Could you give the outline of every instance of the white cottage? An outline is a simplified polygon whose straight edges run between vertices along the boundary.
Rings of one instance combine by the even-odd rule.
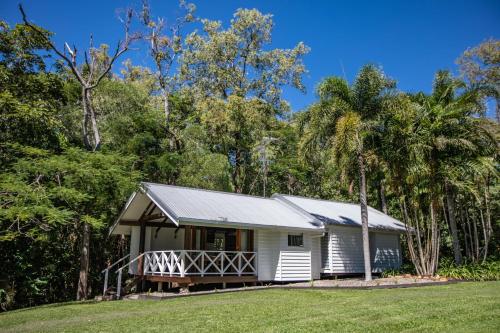
[[[157,282],[171,282],[179,284],[273,281],[301,281],[319,279],[322,274],[343,274],[364,273],[360,213],[359,205],[276,194],[269,198],[150,183],[141,183],[141,190],[132,195],[109,233],[130,236],[130,254],[106,269],[105,291],[107,287],[107,273],[114,268],[119,273],[118,284],[121,284],[122,273],[127,272],[142,279]],[[370,239],[373,271],[378,272],[387,268],[396,268],[401,265],[400,234],[406,229],[402,223],[370,207],[369,214]]]

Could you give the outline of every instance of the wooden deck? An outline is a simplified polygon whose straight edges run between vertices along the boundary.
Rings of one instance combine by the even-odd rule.
[[[201,284],[224,283],[244,283],[257,282],[257,276],[250,275],[246,276],[187,276],[183,277],[175,276],[164,276],[148,275],[144,275],[143,278],[148,281],[155,282],[166,282],[182,284]]]

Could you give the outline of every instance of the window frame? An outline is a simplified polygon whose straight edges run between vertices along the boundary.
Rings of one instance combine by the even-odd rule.
[[[287,239],[288,248],[289,247],[295,247],[304,248],[304,235],[303,233],[297,234],[290,234],[289,232]]]

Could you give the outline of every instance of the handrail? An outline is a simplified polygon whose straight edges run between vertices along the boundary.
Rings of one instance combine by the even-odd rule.
[[[234,251],[200,250],[168,250],[166,251],[149,251],[145,253],[144,270],[143,272],[148,275],[173,276],[177,276],[184,277],[188,275],[198,275],[202,276],[209,275],[218,275],[222,276],[227,275],[256,275],[257,271],[255,263],[257,253],[252,251]]]
[[[117,282],[117,298],[120,298],[123,270],[141,259],[143,260],[138,263],[143,267],[139,267],[139,275],[150,275],[173,276],[184,277],[188,275],[198,275],[202,276],[211,275],[235,275],[239,276],[246,275],[257,275],[256,258],[257,252],[253,251],[229,251],[207,250],[166,250],[164,251],[146,251],[126,263],[114,272],[118,273]],[[118,262],[104,270],[107,275],[111,267],[115,266]],[[106,275],[104,292],[106,292],[107,284],[107,277]],[[119,262],[123,261],[127,256],[119,260]]]
[[[115,271],[115,273],[117,273],[125,268],[126,267],[131,265],[129,264],[131,264],[136,261],[140,258],[144,256],[146,254],[152,251],[147,251],[143,253],[137,256],[137,257],[130,261],[126,264],[122,266]]]
[[[108,286],[109,271],[110,269],[130,256],[130,253],[121,258],[111,265],[109,266],[100,273],[105,273],[104,281],[103,296],[105,296]]]
[[[139,255],[135,258],[115,271],[115,273],[118,273],[117,282],[117,298],[120,298],[121,292],[121,287],[122,273],[124,268],[130,266],[130,264],[131,264],[136,261],[140,258],[144,257],[145,254],[149,252],[150,251],[146,252],[145,252]]]
[[[106,272],[105,271],[110,269],[125,259],[129,257],[130,257],[130,253],[121,258],[111,265],[109,266],[100,273],[102,273]]]

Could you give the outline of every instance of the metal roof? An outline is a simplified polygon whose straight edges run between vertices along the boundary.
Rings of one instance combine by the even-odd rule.
[[[275,194],[270,198],[184,187],[142,182],[140,191],[133,193],[115,224],[111,228],[110,232],[116,234],[130,234],[130,226],[120,224],[121,221],[138,221],[149,203],[153,202],[156,206],[150,214],[162,213],[177,225],[181,224],[202,225],[211,225],[215,224],[222,227],[259,228],[278,228],[317,231],[324,231],[323,224],[335,224],[361,227],[360,209],[358,204],[354,204],[306,198],[295,196]],[[369,206],[369,227],[375,229],[383,229],[401,232],[405,230],[404,224],[393,218]]]
[[[348,203],[308,198],[296,196],[274,194],[273,197],[277,199],[281,199],[284,203],[288,203],[293,207],[301,209],[309,213],[326,224],[331,224],[361,227],[361,216],[360,205]],[[368,207],[368,214],[369,228],[396,231],[405,231],[405,227],[403,223],[371,207]]]
[[[279,227],[314,230],[323,231],[323,225],[311,215],[301,211],[289,208],[276,199],[231,193],[174,186],[150,183],[141,183],[145,193],[171,218],[178,222],[201,223],[206,222],[227,225],[237,224],[258,227]]]

